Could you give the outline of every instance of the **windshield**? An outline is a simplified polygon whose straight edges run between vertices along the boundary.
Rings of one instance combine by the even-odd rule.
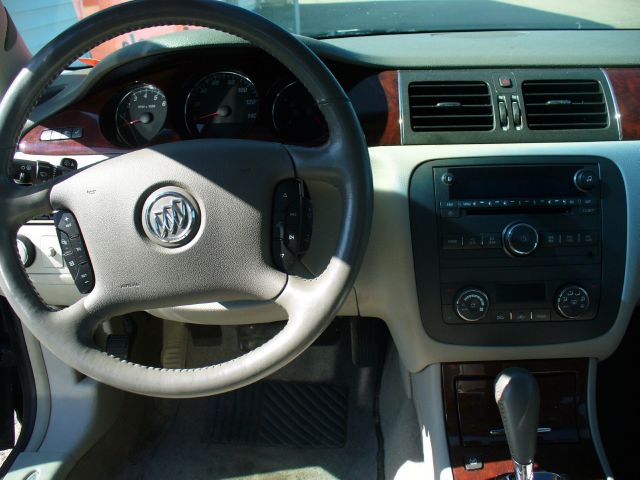
[[[325,38],[362,35],[417,32],[446,32],[496,30],[603,29],[640,29],[640,1],[634,0],[385,0],[378,1],[360,0],[343,1],[329,0],[229,0],[228,2],[258,13],[291,32],[317,38]],[[56,35],[80,19],[100,10],[127,0],[5,0],[5,4],[33,54]],[[182,27],[160,27],[137,32],[117,38],[87,54],[97,60],[117,49],[132,42],[186,28]]]

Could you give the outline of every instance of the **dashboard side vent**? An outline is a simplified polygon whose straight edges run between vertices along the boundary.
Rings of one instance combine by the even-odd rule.
[[[529,129],[534,130],[598,129],[607,128],[608,124],[608,117],[606,101],[600,83],[594,80],[539,80],[523,82],[522,87],[525,112]]]
[[[411,82],[408,87],[411,127],[414,132],[476,131],[491,131],[494,127],[494,119],[491,99],[487,83],[480,81],[459,81],[455,82],[441,81],[431,82]]]

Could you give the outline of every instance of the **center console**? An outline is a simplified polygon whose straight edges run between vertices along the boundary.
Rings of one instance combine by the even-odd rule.
[[[514,471],[504,423],[496,402],[494,381],[506,369],[516,367],[525,369],[532,374],[539,388],[539,413],[536,417],[534,434],[535,444],[535,472],[555,472],[565,479],[598,480],[606,478],[599,460],[588,418],[595,413],[589,410],[588,391],[589,361],[585,359],[563,359],[559,360],[537,360],[513,362],[447,363],[441,365],[444,420],[453,478],[457,480],[495,480]],[[516,430],[522,430],[522,424],[517,422]]]
[[[599,157],[557,157],[542,156],[448,159],[425,163],[415,170],[410,190],[412,232],[416,278],[422,320],[427,333],[435,339],[448,343],[482,345],[516,345],[557,343],[592,338],[605,332],[616,319],[622,289],[626,246],[626,216],[624,183],[616,166],[609,160]]]

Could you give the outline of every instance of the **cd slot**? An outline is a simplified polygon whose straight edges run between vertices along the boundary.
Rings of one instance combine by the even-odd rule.
[[[539,207],[522,207],[519,206],[515,207],[500,207],[488,209],[480,207],[464,209],[467,215],[497,215],[520,214],[566,214],[571,212],[571,207],[566,206],[548,207],[541,208]]]

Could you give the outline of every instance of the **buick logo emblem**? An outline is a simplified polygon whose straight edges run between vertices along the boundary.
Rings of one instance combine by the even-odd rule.
[[[176,247],[186,244],[193,236],[197,230],[199,223],[199,214],[195,200],[183,189],[176,187],[164,187],[152,193],[147,199],[143,207],[143,215],[142,222],[144,231],[150,240],[166,247]]]

